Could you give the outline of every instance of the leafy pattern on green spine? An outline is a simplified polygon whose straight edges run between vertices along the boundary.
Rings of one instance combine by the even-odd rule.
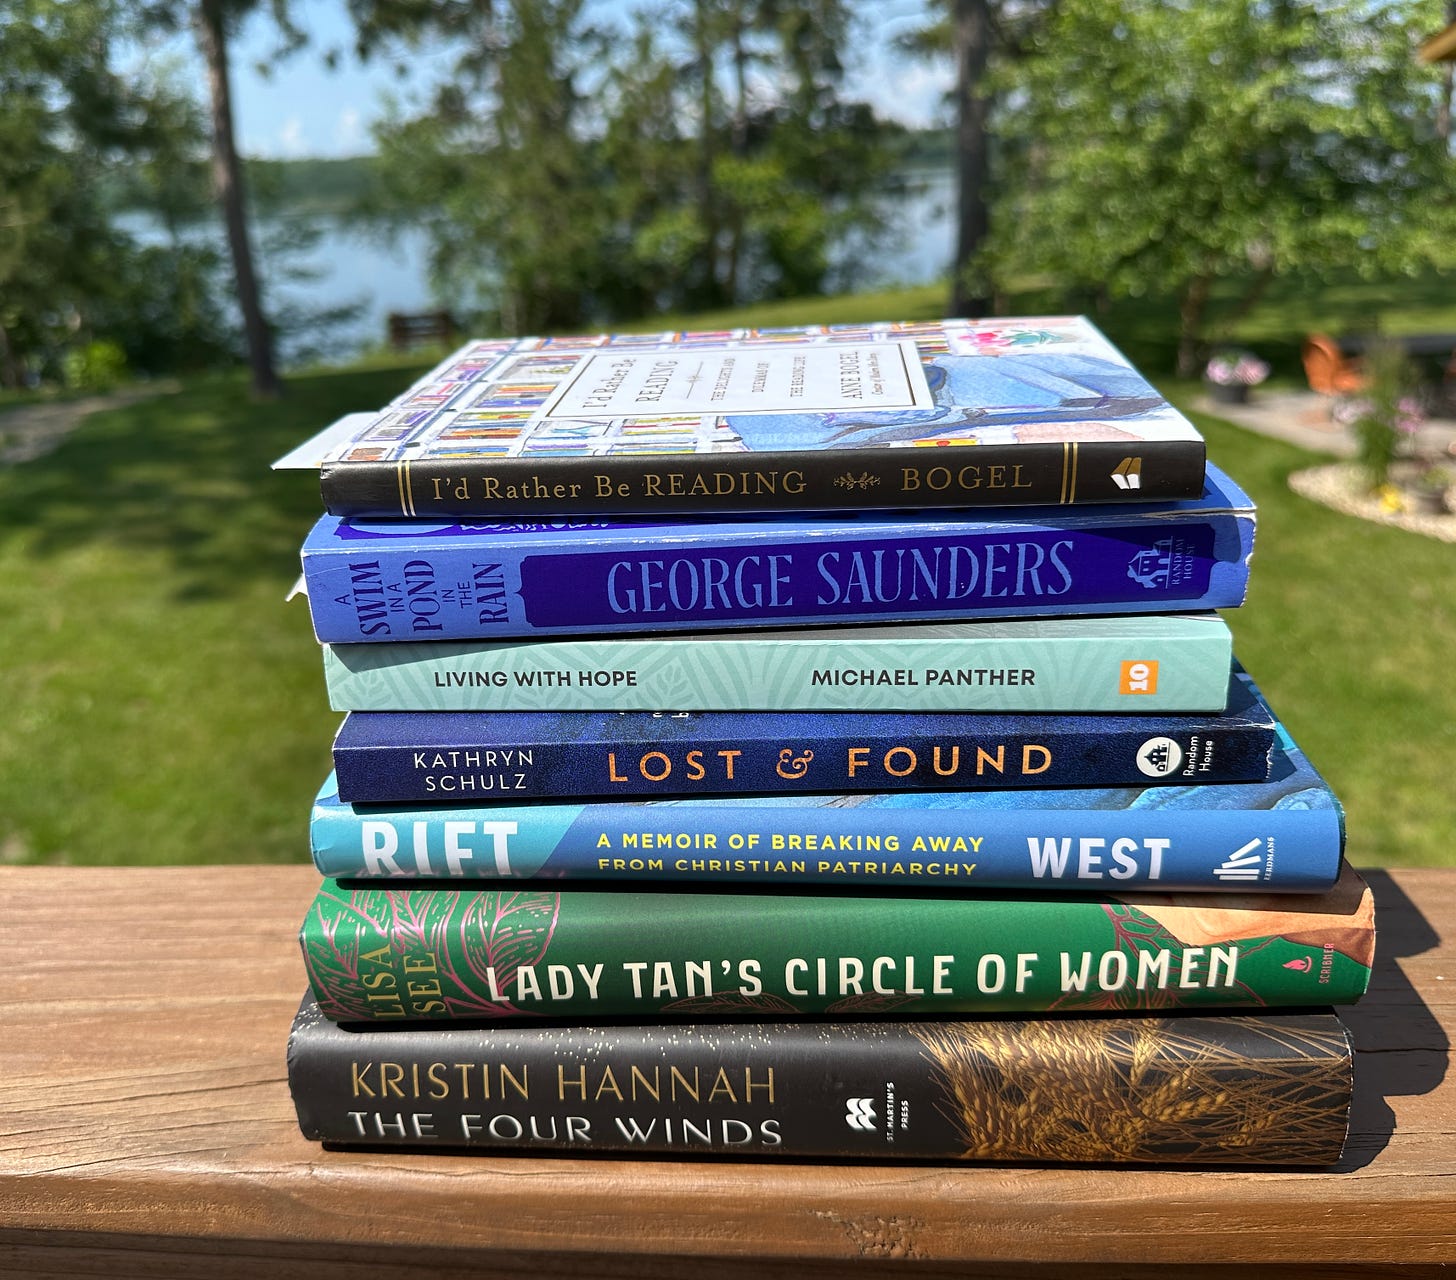
[[[318,1003],[328,1017],[342,1021],[390,1016],[390,995],[398,995],[406,957],[431,957],[430,981],[438,980],[445,1015],[452,1018],[524,1016],[510,1001],[489,999],[486,970],[493,967],[504,990],[518,968],[540,962],[550,945],[560,912],[560,894],[536,891],[460,892],[433,887],[404,890],[351,889],[325,883],[312,906],[301,937],[308,978]],[[382,954],[383,963],[369,964],[365,957]],[[374,978],[387,971],[393,978]]]

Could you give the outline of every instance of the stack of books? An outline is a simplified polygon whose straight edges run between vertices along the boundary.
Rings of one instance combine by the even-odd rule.
[[[311,986],[289,1040],[289,1077],[304,1134],[332,1145],[1043,1161],[1327,1165],[1339,1156],[1348,1117],[1352,1052],[1331,1006],[1357,999],[1369,981],[1374,923],[1368,890],[1344,862],[1341,807],[1235,661],[1221,610],[1244,602],[1256,517],[1247,495],[1206,459],[1200,436],[1085,319],[1056,318],[471,342],[378,413],[347,418],[278,464],[321,465],[326,514],[303,545],[304,578],[332,706],[347,713],[310,821],[314,860],[325,878],[300,933]]]

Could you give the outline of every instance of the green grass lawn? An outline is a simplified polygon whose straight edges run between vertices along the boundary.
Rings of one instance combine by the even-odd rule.
[[[307,474],[270,474],[267,463],[340,413],[381,404],[405,385],[413,370],[373,367],[296,376],[281,404],[253,404],[240,377],[199,381],[172,395],[92,417],[55,453],[0,473],[0,861],[95,863],[306,862],[308,805],[328,766],[328,746],[338,718],[328,710],[305,604],[283,600],[298,571],[297,546],[319,511],[316,484]],[[1456,816],[1449,773],[1456,758],[1456,547],[1337,515],[1288,492],[1286,476],[1319,457],[1201,417],[1213,457],[1253,494],[1261,511],[1249,604],[1230,614],[1240,656],[1347,806],[1352,855],[1362,864],[1456,864]],[[936,316],[943,294],[929,289],[757,309],[753,318],[764,323]],[[1195,388],[1166,384],[1185,404]]]

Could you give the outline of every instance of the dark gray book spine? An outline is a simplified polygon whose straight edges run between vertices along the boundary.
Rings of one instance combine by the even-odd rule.
[[[327,1145],[449,1150],[609,1152],[709,1156],[1288,1166],[1327,1166],[1339,1157],[1348,1124],[1352,1062],[1346,1030],[1330,1011],[1250,1015],[1043,1018],[959,1021],[736,1024],[351,1028],[331,1023],[308,998],[295,1020],[288,1051],[289,1080],[303,1134]]]

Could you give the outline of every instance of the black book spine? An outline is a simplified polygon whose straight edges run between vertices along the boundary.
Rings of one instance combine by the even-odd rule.
[[[1348,1036],[1333,1013],[1083,1017],[962,1021],[736,1024],[351,1028],[331,1023],[306,999],[295,1021],[287,1055],[290,1085],[304,1136],[335,1146],[672,1154],[677,1157],[720,1156],[1169,1164],[1327,1166],[1340,1155],[1348,1123],[1352,1063]]]
[[[487,461],[326,462],[321,469],[321,493],[330,514],[366,517],[644,515],[912,508],[942,508],[1172,500],[1199,496],[1205,476],[1205,449],[1201,439],[1153,442],[1106,441],[797,451],[793,452],[494,459]]]

